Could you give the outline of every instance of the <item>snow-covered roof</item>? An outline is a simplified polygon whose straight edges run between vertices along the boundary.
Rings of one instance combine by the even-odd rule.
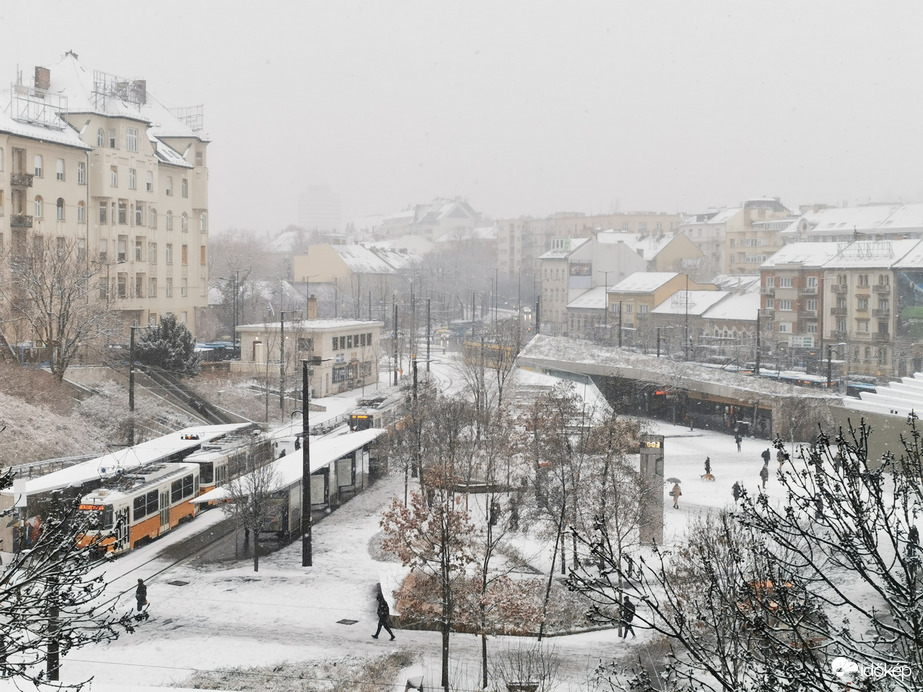
[[[799,232],[799,229],[805,229],[808,235],[825,236],[840,236],[853,233],[874,235],[888,233],[914,232],[919,233],[923,232],[923,204],[897,204],[896,203],[822,209],[803,214],[787,229],[786,233]]]
[[[346,433],[336,436],[310,439],[310,466],[312,474],[328,466],[335,461],[364,446],[386,432],[380,428],[372,428],[366,430]],[[303,454],[293,453],[280,458],[271,463],[279,488],[286,488],[300,481],[303,476]],[[222,486],[195,498],[194,503],[205,503],[229,499],[230,495],[226,486]]]
[[[604,310],[606,306],[607,296],[606,286],[598,286],[587,290],[571,302],[565,307],[569,310],[586,309]]]
[[[566,259],[570,254],[590,240],[589,238],[569,238],[569,242],[565,243],[565,247],[551,249],[540,256],[539,259]]]
[[[915,249],[920,244],[921,240],[862,240],[850,243],[824,265],[824,269],[875,268],[886,268],[894,266]]]
[[[740,294],[733,294],[710,308],[703,315],[703,319],[742,321],[749,321],[756,322],[756,317],[761,305],[761,297],[759,293],[744,293]]]
[[[379,258],[394,270],[404,269],[423,260],[417,253],[403,249],[399,249],[387,247],[370,247],[371,251]]]
[[[0,132],[23,137],[50,142],[57,144],[88,150],[93,148],[84,144],[77,133],[60,118],[53,119],[54,125],[46,126],[36,123],[14,120],[9,111],[11,106],[9,90],[0,91],[0,103],[5,104],[0,114]]]
[[[317,319],[315,320],[296,320],[286,321],[287,327],[293,330],[299,329],[305,331],[317,331],[337,329],[347,329],[376,326],[382,326],[381,322],[375,321],[348,319]],[[266,332],[278,330],[280,325],[276,322],[237,325],[238,331],[257,332]]]
[[[761,269],[769,269],[786,264],[799,264],[810,267],[819,267],[834,257],[843,247],[843,243],[829,242],[799,242],[786,245],[771,256],[761,265]]]
[[[77,486],[95,479],[103,480],[164,458],[176,452],[180,452],[200,445],[205,442],[245,428],[250,424],[230,424],[228,425],[194,426],[127,448],[117,450],[104,455],[37,478],[27,480],[25,484],[25,495],[33,495],[72,486]],[[14,490],[8,489],[2,492],[7,495],[14,494]]]
[[[359,245],[331,245],[331,249],[337,253],[352,273],[365,274],[394,274],[394,268],[370,249]]]
[[[496,226],[481,226],[470,229],[466,229],[460,239],[457,231],[449,231],[439,236],[435,241],[437,244],[457,242],[459,240],[492,241],[497,240],[498,230]]]
[[[397,238],[383,240],[363,243],[365,246],[377,251],[380,249],[405,253],[415,256],[419,258],[429,253],[433,250],[434,246],[433,242],[426,238],[416,235],[404,235]]]
[[[654,314],[687,314],[695,316],[700,315],[732,294],[726,291],[682,290],[675,293],[650,311]]]
[[[676,272],[635,272],[611,288],[611,292],[624,293],[650,293],[680,275]]]
[[[719,274],[714,277],[711,282],[715,284],[721,290],[734,291],[740,293],[751,292],[760,290],[760,275],[726,274]]]
[[[844,399],[843,404],[846,408],[858,411],[879,413],[896,416],[906,419],[912,412],[919,414],[923,404],[923,373],[918,372],[909,377],[902,377],[900,381],[876,385],[876,392],[862,392],[859,399],[848,397]]]
[[[742,207],[733,207],[720,210],[706,221],[699,223],[712,224],[721,224],[726,223],[731,219],[742,211]]]
[[[607,230],[597,234],[596,238],[598,242],[610,244],[621,242],[641,256],[644,260],[650,260],[654,258],[662,251],[675,239],[675,235],[645,235],[613,230]]]
[[[899,260],[893,266],[893,268],[908,269],[915,269],[919,270],[923,269],[923,241],[920,241],[913,247]]]

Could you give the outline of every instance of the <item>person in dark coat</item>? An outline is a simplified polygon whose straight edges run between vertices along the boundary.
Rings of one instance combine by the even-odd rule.
[[[763,465],[759,475],[761,479],[762,484],[762,488],[765,489],[768,478],[769,477],[768,462]]]
[[[739,482],[735,482],[733,486],[732,485],[732,489],[733,497],[735,502],[739,501],[739,500],[742,495],[742,489]]]
[[[742,438],[739,432],[738,432],[736,433],[735,434],[735,440],[738,452],[741,452]]]
[[[771,453],[769,448],[766,448],[761,454],[761,456],[764,462],[764,464],[768,464],[771,457]]]
[[[135,594],[137,606],[137,612],[141,613],[147,604],[147,588],[142,579],[140,577],[137,581],[136,593]]]
[[[378,626],[375,634],[371,637],[377,639],[383,627],[386,630],[390,636],[392,642],[395,638],[390,626],[390,613],[388,604],[381,593],[377,594],[378,604],[377,610],[378,620]]]
[[[623,628],[622,638],[626,638],[629,631],[633,637],[637,637],[631,624],[632,621],[635,615],[636,608],[629,598],[627,594],[624,597],[621,609],[621,624]]]
[[[707,456],[704,464],[705,468],[705,474],[710,476],[711,472],[711,464],[710,457]]]

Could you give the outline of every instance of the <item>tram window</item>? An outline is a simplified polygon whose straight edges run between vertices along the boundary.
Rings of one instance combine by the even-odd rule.
[[[135,521],[136,521],[146,516],[146,500],[144,495],[134,498],[133,509],[133,516]]]
[[[182,496],[183,485],[182,480],[177,480],[172,482],[171,487],[171,503],[176,503],[182,500]]]
[[[153,514],[159,511],[158,499],[158,490],[154,490],[146,493],[146,514]]]
[[[192,496],[194,492],[194,488],[193,475],[189,475],[182,479],[182,495],[184,498]]]
[[[209,484],[213,483],[214,477],[214,468],[212,462],[209,462],[200,464],[200,478],[202,483]]]

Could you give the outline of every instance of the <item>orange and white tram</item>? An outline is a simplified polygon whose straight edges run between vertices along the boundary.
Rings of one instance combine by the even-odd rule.
[[[95,545],[109,553],[119,554],[156,538],[195,516],[196,507],[191,501],[199,492],[199,465],[186,463],[154,463],[123,475],[110,487],[100,488],[82,496],[78,509],[86,520],[87,529],[78,536],[78,546]]]

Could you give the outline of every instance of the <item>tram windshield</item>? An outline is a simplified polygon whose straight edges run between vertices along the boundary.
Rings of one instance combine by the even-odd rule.
[[[199,464],[200,470],[200,483],[207,485],[214,482],[214,467],[212,462],[203,462]]]
[[[104,530],[113,528],[113,511],[111,506],[100,504],[80,504],[78,509],[85,520],[86,520],[88,529],[100,529]]]

